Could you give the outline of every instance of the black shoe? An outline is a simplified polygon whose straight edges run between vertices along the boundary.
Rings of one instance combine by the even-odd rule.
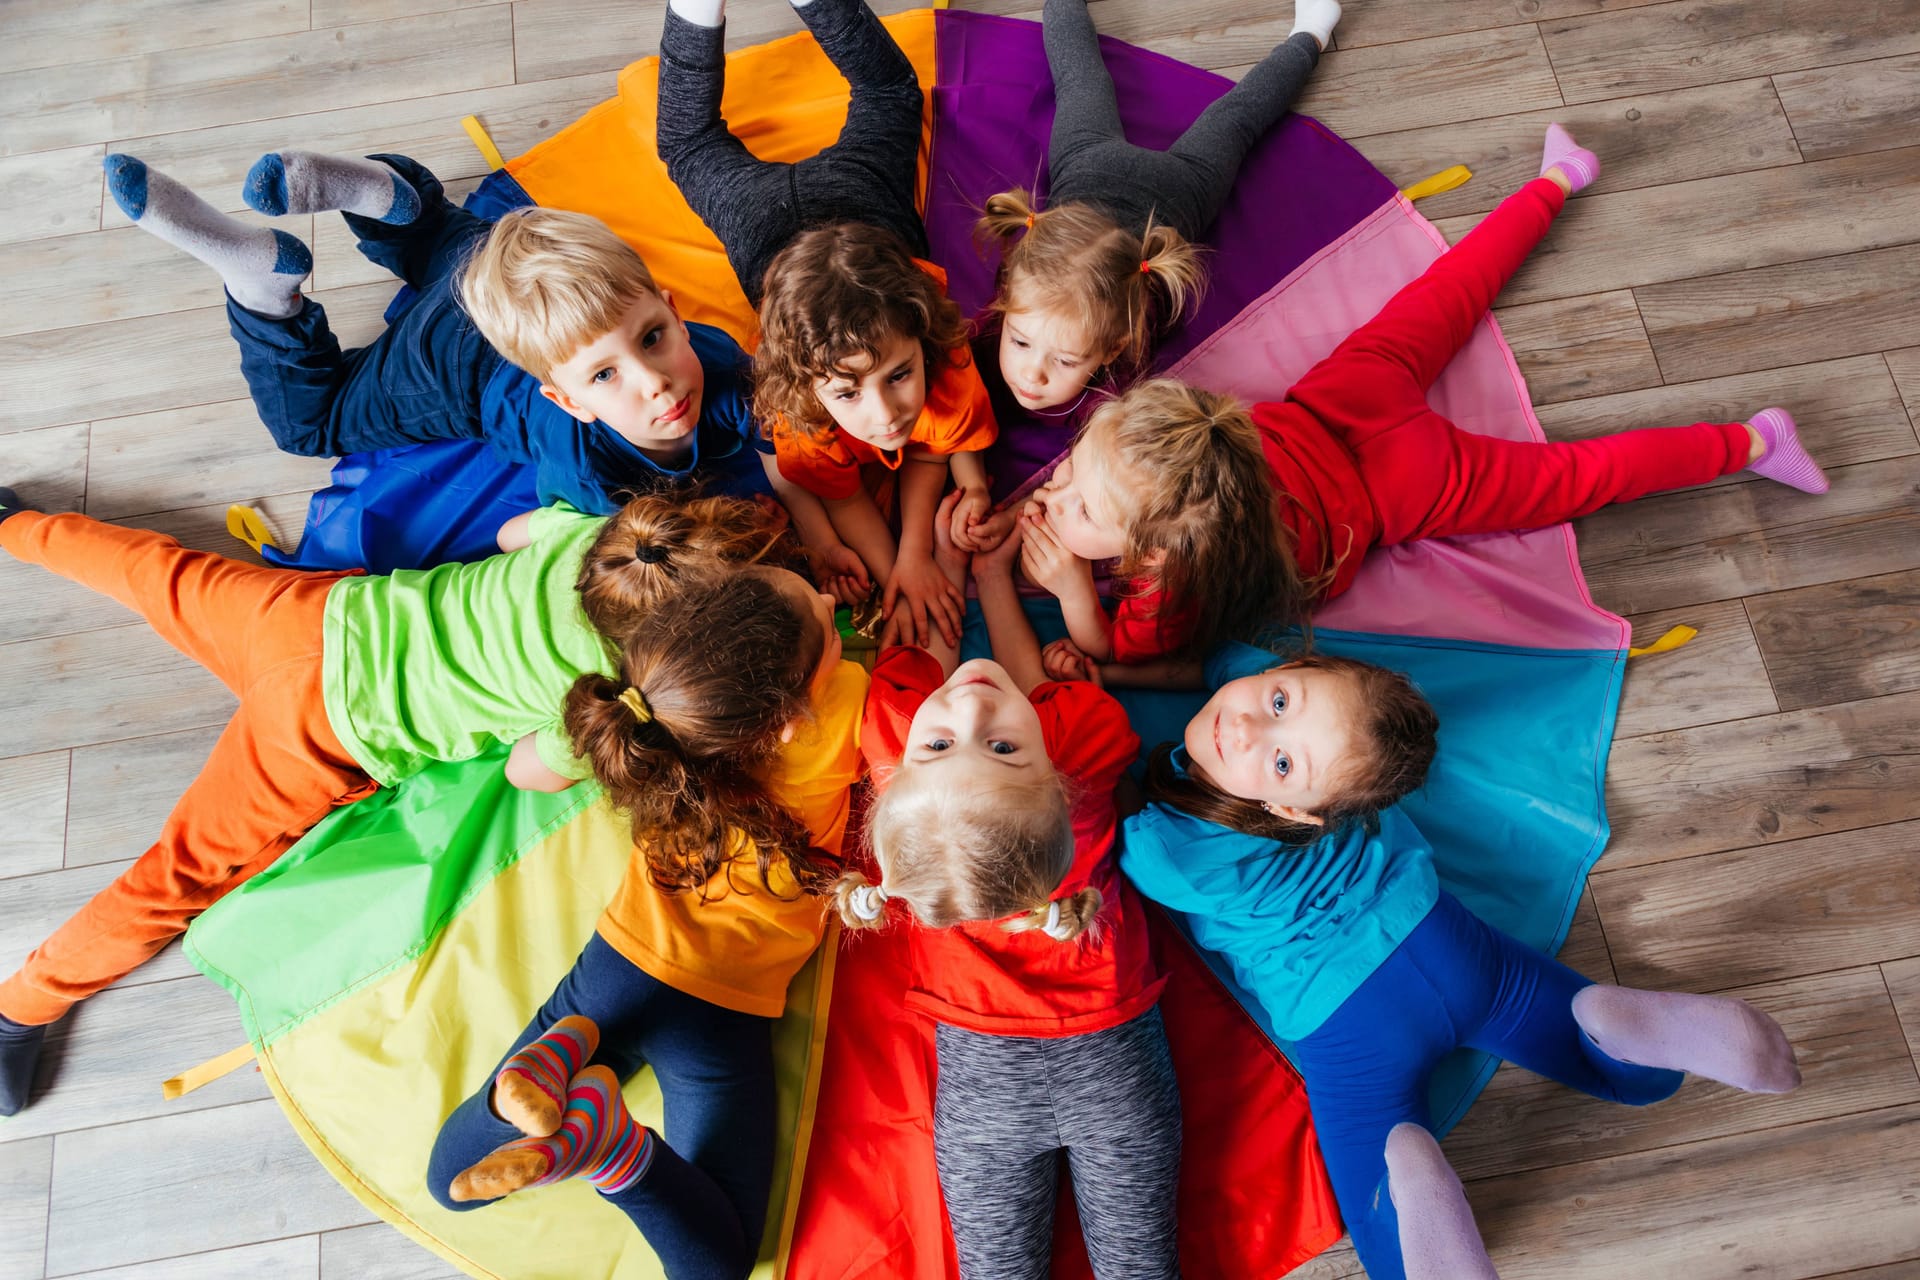
[[[24,1026],[0,1015],[0,1117],[12,1116],[26,1107],[47,1031],[47,1025]]]
[[[10,488],[0,486],[0,522],[21,511],[30,509],[24,505],[16,492]]]

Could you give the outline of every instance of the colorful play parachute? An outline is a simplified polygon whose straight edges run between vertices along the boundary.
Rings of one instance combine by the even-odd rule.
[[[658,1276],[658,1264],[624,1219],[576,1184],[524,1194],[473,1214],[440,1211],[422,1183],[433,1133],[567,969],[626,864],[627,836],[596,794],[528,795],[505,785],[498,756],[437,769],[334,815],[277,864],[201,918],[187,939],[194,961],[236,995],[264,1074],[302,1137],[344,1184],[383,1217],[476,1275],[581,1279]],[[1429,786],[1406,807],[1435,845],[1448,886],[1482,916],[1538,947],[1557,948],[1606,833],[1601,784],[1624,662],[1628,628],[1588,599],[1567,528],[1403,546],[1372,555],[1353,590],[1317,618],[1316,643],[1411,672],[1442,713],[1441,754]],[[795,984],[779,1031],[781,1168],[759,1275],[946,1280],[955,1275],[930,1149],[930,1031],[902,1010],[903,938],[886,932],[830,941]],[[1379,172],[1314,120],[1291,118],[1254,153],[1215,234],[1214,286],[1201,313],[1162,354],[1165,370],[1218,390],[1271,399],[1445,248],[1439,236]],[[1173,977],[1164,1003],[1182,1084],[1185,1151],[1180,1209],[1185,1273],[1196,1280],[1278,1277],[1340,1234],[1298,1082],[1258,1011],[1163,917],[1155,945]],[[993,274],[968,235],[980,201],[1003,186],[1044,186],[1051,99],[1037,24],[941,9],[888,20],[930,91],[924,202],[931,241],[964,307],[985,303]],[[496,174],[480,193],[497,207],[525,200],[599,214],[644,253],[691,318],[721,325],[751,343],[751,315],[715,242],[676,194],[652,150],[656,72],[649,60],[621,75],[618,96]],[[531,493],[479,447],[454,444],[343,461],[292,563],[398,565],[482,553],[500,515]],[[845,88],[808,38],[797,37],[735,55],[724,114],[759,155],[797,159],[832,140],[844,115]],[[1539,439],[1523,381],[1490,321],[1435,386],[1435,405],[1471,431]],[[1106,47],[1131,137],[1163,146],[1227,85],[1221,77],[1112,42]],[[1434,1115],[1452,1124],[1492,1069],[1484,1058],[1464,1055],[1435,1081]],[[1160,694],[1128,699],[1145,742],[1174,737],[1197,700]],[[1067,1206],[1054,1275],[1088,1275]],[[1062,443],[1039,434],[1017,442],[1028,467],[1046,463]],[[658,1120],[658,1099],[645,1072],[627,1086],[636,1110]]]

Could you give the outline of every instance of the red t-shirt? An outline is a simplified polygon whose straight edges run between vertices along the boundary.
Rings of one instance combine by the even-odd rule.
[[[1259,430],[1283,525],[1292,533],[1298,573],[1308,583],[1327,577],[1316,599],[1327,601],[1351,587],[1365,554],[1380,538],[1380,517],[1348,445],[1298,404],[1283,401],[1254,404],[1250,414]],[[1114,662],[1141,663],[1173,652],[1183,646],[1190,623],[1176,609],[1162,627],[1160,593],[1134,585],[1140,593],[1124,599],[1116,609],[1112,635]]]
[[[1091,884],[1104,898],[1096,924],[1071,942],[1060,942],[1038,930],[1012,934],[993,922],[972,922],[945,929],[931,929],[910,918],[913,968],[906,1003],[943,1023],[983,1033],[1029,1037],[1057,1037],[1089,1033],[1126,1023],[1154,1005],[1166,980],[1154,968],[1141,898],[1120,875],[1113,855],[1116,827],[1113,791],[1120,776],[1140,747],[1118,702],[1090,683],[1047,683],[1029,695],[1040,718],[1046,751],[1074,801],[1075,862],[1053,897],[1066,899]],[[872,674],[860,744],[881,789],[905,751],[911,719],[923,701],[945,681],[938,662],[922,649],[896,645],[882,654]]]

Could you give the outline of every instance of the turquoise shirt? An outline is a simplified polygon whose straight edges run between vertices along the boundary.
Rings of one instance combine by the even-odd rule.
[[[1253,837],[1154,802],[1125,822],[1120,854],[1121,867],[1143,894],[1184,915],[1195,941],[1226,959],[1240,985],[1261,1002],[1280,1037],[1296,1041],[1318,1028],[1423,920],[1437,900],[1438,884],[1432,849],[1413,823],[1397,808],[1382,812],[1375,834],[1354,825],[1302,847]],[[1209,683],[1215,686],[1273,667],[1279,660],[1267,652],[1233,644],[1208,664]],[[1174,762],[1184,770],[1185,749],[1175,749]]]

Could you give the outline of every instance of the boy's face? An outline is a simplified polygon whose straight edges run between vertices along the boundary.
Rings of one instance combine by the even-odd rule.
[[[702,407],[704,372],[684,324],[672,306],[670,293],[644,292],[612,329],[577,350],[570,358],[552,370],[541,392],[578,421],[589,423],[599,420],[649,455],[682,456],[689,450]]]
[[[838,428],[878,449],[895,450],[906,445],[926,403],[927,385],[924,352],[920,341],[895,336],[880,344],[878,360],[857,356],[843,364],[841,371],[830,377],[815,379],[814,389],[824,408]]]

